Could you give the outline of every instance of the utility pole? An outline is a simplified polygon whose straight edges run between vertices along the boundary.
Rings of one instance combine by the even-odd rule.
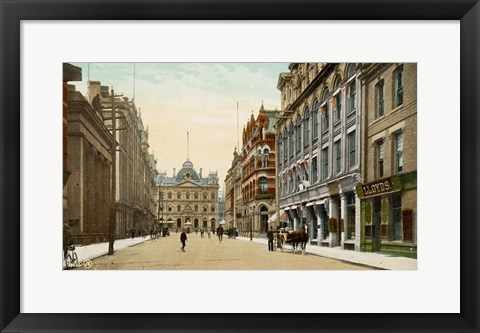
[[[116,154],[117,150],[116,127],[116,113],[115,98],[123,96],[124,95],[115,95],[113,89],[111,89],[111,98],[112,136],[111,152],[112,164],[111,180],[112,184],[111,189],[111,212],[109,230],[109,243],[108,254],[113,256],[114,252],[115,231],[116,223],[116,211],[115,207],[116,201]]]

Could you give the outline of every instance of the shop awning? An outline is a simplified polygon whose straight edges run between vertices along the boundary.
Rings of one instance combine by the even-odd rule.
[[[267,222],[270,223],[275,223],[277,220],[277,212],[275,212],[268,220]],[[285,214],[284,210],[282,209],[280,209],[280,220],[282,220],[282,218]]]

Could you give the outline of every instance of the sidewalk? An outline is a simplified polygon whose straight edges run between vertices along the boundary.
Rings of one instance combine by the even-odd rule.
[[[86,245],[75,245],[75,251],[78,257],[78,261],[81,262],[88,260],[92,260],[102,256],[108,254],[108,250],[109,244],[107,241],[102,243],[97,243]],[[156,239],[150,239],[150,235],[144,238],[140,237],[132,238],[115,240],[114,245],[114,252],[148,241]],[[65,268],[65,263],[63,263],[63,268]]]
[[[307,244],[306,253],[353,263],[355,263],[388,270],[417,270],[417,259],[403,257],[386,254],[375,253],[346,250],[339,248],[319,247],[321,246]],[[252,241],[258,243],[264,244],[267,248],[267,239],[259,238],[253,238]],[[250,241],[250,238],[246,237],[236,237],[236,239],[243,241]],[[293,251],[290,245],[284,246],[284,251]]]

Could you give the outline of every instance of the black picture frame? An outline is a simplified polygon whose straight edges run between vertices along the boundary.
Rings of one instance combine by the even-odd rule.
[[[350,332],[368,331],[389,332],[479,332],[478,314],[479,292],[479,179],[479,37],[480,6],[477,0],[394,0],[390,1],[368,0],[301,0],[255,1],[243,0],[203,1],[185,0],[169,1],[127,0],[118,2],[102,0],[87,1],[65,0],[28,0],[22,1],[0,0],[1,25],[0,84],[0,216],[0,278],[0,324],[1,332],[140,332],[149,331],[175,332],[214,331],[257,332],[269,330],[299,332],[315,331]],[[20,314],[20,239],[21,197],[20,156],[21,142],[20,107],[20,20],[169,20],[173,19],[194,20],[422,20],[459,20],[461,28],[461,132],[461,180],[461,261],[461,312],[457,314],[179,314]]]

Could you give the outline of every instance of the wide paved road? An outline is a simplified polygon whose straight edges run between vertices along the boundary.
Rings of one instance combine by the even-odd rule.
[[[309,254],[292,254],[290,248],[284,252],[279,251],[269,251],[266,245],[238,239],[229,239],[225,236],[221,244],[213,233],[209,239],[206,235],[202,240],[199,234],[188,234],[188,240],[185,253],[180,250],[181,245],[179,240],[180,234],[172,233],[171,236],[150,240],[144,243],[118,251],[112,256],[105,256],[94,260],[91,269],[100,270],[357,270],[374,269],[366,267],[343,262],[333,259],[325,258]]]

